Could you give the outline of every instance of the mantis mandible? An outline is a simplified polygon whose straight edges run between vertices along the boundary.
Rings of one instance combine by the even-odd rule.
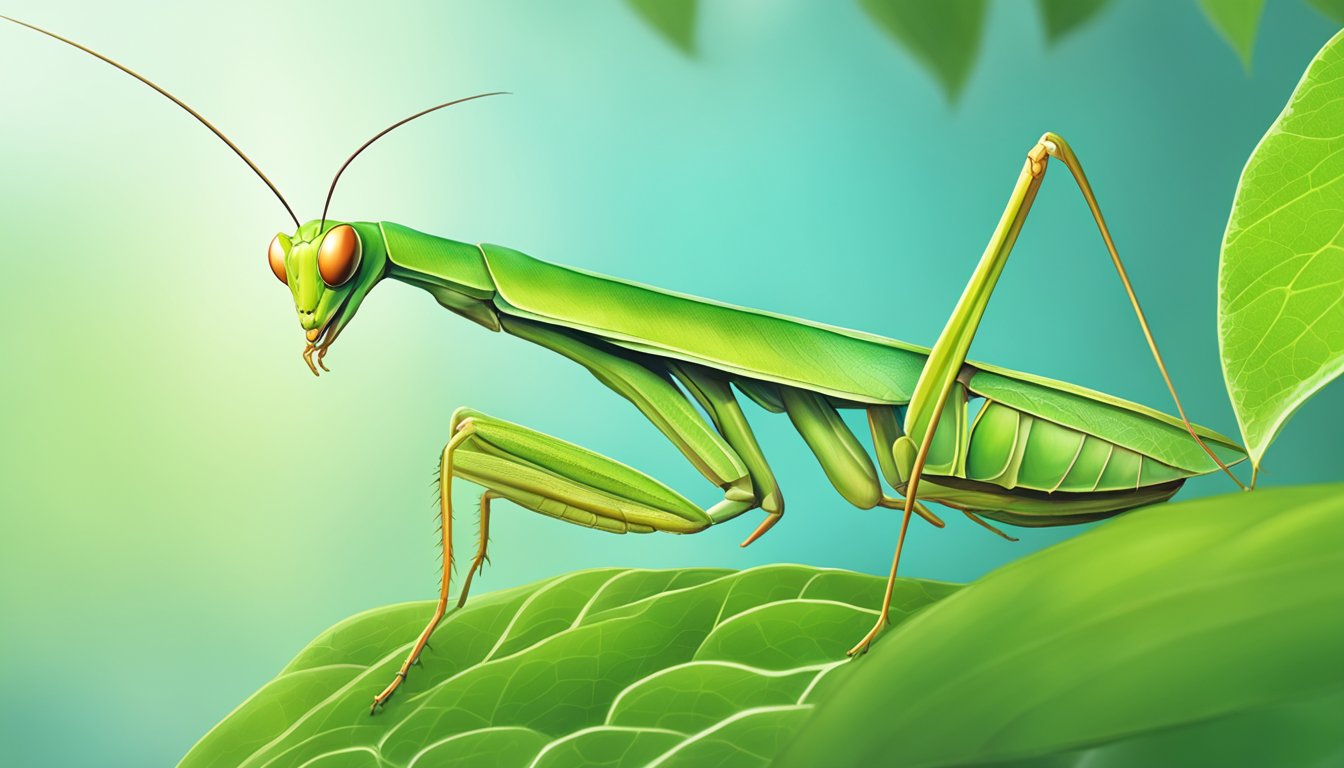
[[[864,652],[886,624],[901,551],[913,514],[940,528],[944,522],[921,501],[937,502],[1006,537],[991,521],[1020,526],[1055,526],[1089,522],[1170,498],[1192,476],[1228,469],[1246,455],[1234,440],[1189,423],[1086,176],[1068,143],[1049,132],[1031,147],[991,240],[932,350],[847,329],[696,298],[538,260],[505,247],[454,241],[388,222],[339,221],[326,217],[340,174],[370,145],[401,125],[445,107],[494,94],[481,94],[430,107],[379,132],[346,160],[331,183],[321,218],[302,224],[273,183],[231,140],[193,109],[155,83],[101,54],[32,24],[1,16],[97,57],[169,98],[223,140],[275,194],[295,223],[293,234],[277,233],[268,247],[269,268],[291,293],[306,340],[302,358],[315,375],[327,368],[323,359],[373,287],[388,278],[422,288],[446,309],[489,330],[519,337],[573,360],[632,403],[722,495],[722,499],[704,508],[652,477],[614,460],[541,432],[466,408],[455,410],[439,464],[443,562],[436,609],[395,676],[371,704],[374,713],[400,686],[448,610],[452,558],[452,483],[457,477],[481,486],[479,544],[455,604],[462,606],[486,558],[492,504],[499,500],[575,524],[615,533],[695,533],[759,508],[766,516],[741,545],[746,547],[779,522],[785,510],[781,491],[737,397],[738,392],[768,412],[786,414],[840,495],[856,508],[898,508],[903,514],[879,619],[848,653]],[[1179,415],[1175,417],[1071,384],[968,361],[969,346],[1052,158],[1067,167],[1088,205]],[[868,418],[872,455],[840,417],[840,409],[861,409]]]

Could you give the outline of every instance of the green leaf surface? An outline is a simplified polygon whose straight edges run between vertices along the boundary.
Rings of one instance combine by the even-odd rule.
[[[626,0],[641,18],[674,45],[688,55],[694,53],[694,41],[697,0]]]
[[[1108,4],[1110,0],[1037,0],[1044,24],[1047,40],[1052,43],[1057,41],[1093,18]]]
[[[1344,34],[1338,34],[1317,54],[1284,110],[1254,150],[1241,176],[1223,243],[1219,279],[1218,323],[1223,371],[1252,464],[1258,468],[1266,450],[1291,414],[1310,396],[1344,372]]]
[[[1336,23],[1339,24],[1344,24],[1344,0],[1308,0],[1309,4]]]
[[[1144,508],[997,570],[885,635],[866,658],[829,677],[814,697],[816,711],[780,759],[783,766],[815,766],[840,753],[849,764],[919,766],[1003,765],[1048,767],[1340,765],[1344,750],[1339,734],[1344,708],[1344,484],[1267,490]]]
[[[860,5],[880,27],[894,38],[935,76],[950,100],[955,102],[970,75],[977,57],[984,23],[986,4],[983,0],[944,0],[937,2],[922,0],[860,0]]]
[[[818,681],[847,663],[844,651],[870,628],[883,595],[884,578],[798,566],[774,566],[739,572],[716,569],[665,571],[606,569],[580,572],[473,600],[445,620],[405,684],[375,717],[367,713],[372,697],[390,681],[434,607],[431,602],[396,605],[359,614],[324,632],[271,681],[215,727],[182,759],[183,768],[273,768],[527,766],[765,766],[811,711],[810,695]],[[955,591],[955,584],[902,579],[894,597],[896,623]]]
[[[1210,22],[1236,51],[1246,69],[1250,70],[1255,39],[1265,0],[1199,0],[1199,4]]]

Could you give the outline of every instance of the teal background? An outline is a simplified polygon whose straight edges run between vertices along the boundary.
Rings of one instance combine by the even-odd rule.
[[[271,175],[305,219],[316,216],[331,173],[355,146],[389,122],[439,100],[499,88],[517,95],[469,104],[401,130],[353,164],[334,200],[334,217],[397,222],[457,239],[503,243],[533,255],[674,289],[925,343],[934,340],[996,221],[1027,148],[1047,128],[1070,139],[1086,164],[1192,417],[1236,435],[1218,364],[1213,305],[1219,243],[1241,165],[1334,25],[1298,0],[1276,0],[1266,9],[1250,74],[1190,2],[1122,1],[1060,45],[1048,46],[1027,3],[993,2],[979,64],[958,106],[951,108],[928,76],[851,3],[707,2],[699,24],[701,56],[686,60],[617,1],[463,3],[64,3],[13,0],[4,10],[89,44],[158,80],[219,124]],[[452,409],[464,403],[612,454],[710,503],[716,494],[632,408],[571,363],[457,319],[418,290],[390,282],[376,289],[328,359],[334,373],[315,381],[298,357],[303,344],[288,294],[265,266],[266,243],[288,224],[280,206],[227,150],[172,105],[110,68],[23,29],[0,27],[0,343],[3,347],[0,514],[0,750],[7,765],[168,765],[323,628],[363,608],[433,596],[437,577],[430,481]],[[1167,409],[1167,396],[1077,192],[1057,170],[1047,183],[974,347],[975,358],[1088,385]],[[784,420],[754,411],[754,424],[785,488],[787,519],[748,551],[737,549],[757,515],[694,537],[608,536],[506,508],[497,518],[482,592],[596,565],[741,566],[788,561],[884,573],[896,533],[895,514],[847,508]],[[916,524],[904,573],[960,582],[1078,531],[1028,531],[1013,545],[953,518],[942,533]],[[1264,484],[1337,480],[1344,388],[1334,386],[1303,408],[1268,454]],[[459,543],[470,544],[476,490],[459,483]],[[1185,498],[1229,489],[1225,479],[1190,482]]]

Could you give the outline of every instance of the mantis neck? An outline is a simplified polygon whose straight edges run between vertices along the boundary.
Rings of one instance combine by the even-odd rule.
[[[501,330],[498,313],[493,302],[497,292],[483,253],[479,246],[425,234],[391,222],[381,222],[380,226],[387,255],[386,276],[426,290],[444,307],[476,323],[495,331]]]

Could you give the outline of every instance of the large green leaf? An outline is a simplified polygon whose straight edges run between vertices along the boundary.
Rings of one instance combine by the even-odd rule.
[[[860,4],[876,23],[899,42],[935,76],[951,100],[955,101],[971,72],[978,53],[986,8],[984,0],[944,0],[937,2],[922,0],[860,0]]]
[[[1310,4],[1337,24],[1344,24],[1344,0],[1307,0]]]
[[[1231,398],[1252,463],[1258,468],[1265,452],[1291,414],[1314,393],[1344,372],[1344,35],[1338,33],[1315,58],[1283,111],[1253,152],[1242,174],[1223,242],[1219,280],[1218,322],[1223,369]]]
[[[1045,28],[1047,40],[1054,43],[1076,28],[1086,23],[1108,4],[1110,0],[1037,0],[1039,5]]]
[[[687,54],[693,53],[697,0],[627,0],[627,2],[647,23],[680,49]]]
[[[637,766],[660,758],[663,766],[765,765],[794,732],[810,708],[809,694],[820,677],[846,663],[844,650],[872,626],[885,581],[878,577],[798,566],[776,566],[740,572],[711,569],[656,571],[610,569],[586,571],[487,596],[450,615],[404,686],[375,717],[368,714],[369,701],[392,677],[433,608],[429,602],[392,606],[357,615],[322,634],[275,678],[206,735],[180,763],[184,768],[410,766]],[[955,585],[904,579],[896,594],[897,621],[956,590]]]
[[[1255,39],[1265,0],[1199,0],[1200,5],[1209,20],[1235,50],[1242,61],[1244,68],[1250,69]]]
[[[814,715],[780,760],[784,766],[821,766],[840,753],[853,765],[949,766],[1010,764],[1016,766],[1324,766],[1344,762],[1344,708],[1344,484],[1260,491],[1145,508],[996,571],[885,635],[866,658],[827,679]]]

